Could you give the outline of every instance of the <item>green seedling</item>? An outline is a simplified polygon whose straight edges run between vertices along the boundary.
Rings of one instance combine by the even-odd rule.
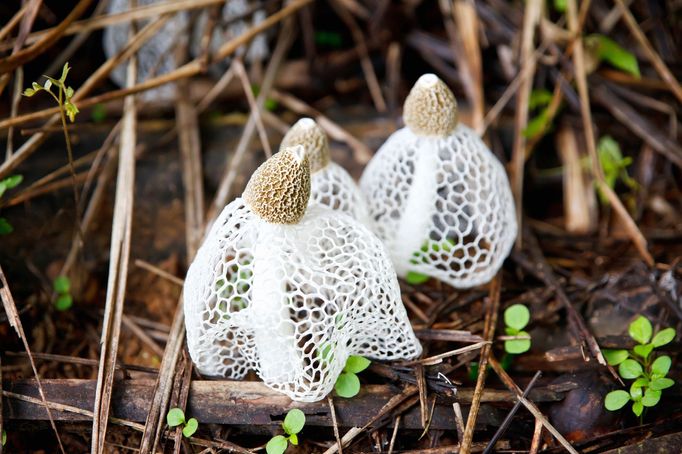
[[[184,437],[189,438],[197,431],[198,427],[198,422],[195,418],[191,418],[186,421],[184,411],[181,409],[176,407],[169,410],[166,420],[169,427],[183,426],[182,433]]]
[[[445,253],[450,253],[455,245],[454,241],[448,239],[438,241],[428,240],[424,243],[419,252],[415,252],[410,262],[415,265],[421,262],[425,263],[427,262],[423,255],[427,255]],[[405,277],[406,282],[411,285],[418,285],[427,282],[431,277],[417,272],[409,271]]]
[[[584,38],[585,50],[600,63],[603,62],[632,75],[637,78],[641,77],[637,60],[634,54],[626,50],[617,43],[604,35],[598,34],[593,34]]]
[[[6,178],[0,181],[0,198],[7,190],[12,189],[19,185],[23,179],[23,175],[14,175]],[[6,218],[0,216],[0,235],[5,235],[13,232],[13,227]]]
[[[530,111],[534,110],[538,110],[539,112],[536,116],[529,120],[527,126],[523,131],[524,137],[531,139],[541,136],[551,128],[550,119],[550,111],[549,106],[553,97],[552,93],[545,89],[534,89],[529,96],[529,103],[528,108]]]
[[[53,283],[53,289],[56,295],[56,299],[54,304],[56,309],[59,311],[65,311],[71,308],[73,304],[73,298],[70,291],[71,289],[71,284],[69,278],[65,276],[58,276]]]
[[[629,391],[623,390],[610,391],[606,396],[604,403],[607,410],[615,411],[624,407],[628,402],[632,401],[632,412],[641,419],[645,407],[654,407],[660,400],[662,391],[674,385],[674,380],[666,377],[671,367],[672,359],[667,355],[652,355],[654,350],[671,342],[676,336],[674,328],[666,328],[653,335],[653,327],[647,318],[640,316],[630,324],[628,330],[630,337],[638,343],[632,350],[602,350],[609,365],[618,366],[618,373],[623,379],[634,380],[630,386]]]
[[[530,313],[526,306],[519,304],[514,304],[506,309],[504,313],[505,330],[506,336],[526,337],[522,338],[505,340],[504,345],[505,351],[510,354],[518,354],[523,353],[529,350],[531,346],[531,341],[530,336],[524,329],[530,321]]]
[[[364,357],[352,355],[347,359],[343,372],[339,376],[335,384],[335,391],[340,397],[351,398],[358,394],[360,390],[360,382],[357,376],[358,373],[366,369],[372,362]]]
[[[627,171],[627,167],[632,163],[631,157],[624,157],[621,151],[619,144],[611,136],[602,136],[598,142],[597,149],[600,163],[603,170],[605,181],[610,188],[614,189],[619,180],[634,192],[638,187],[637,181],[630,177]],[[608,198],[598,189],[601,202],[605,205],[609,204]]]
[[[1,442],[2,446],[5,446],[7,439],[7,434],[5,430],[3,430],[2,433]]]
[[[281,454],[285,452],[288,447],[289,442],[294,445],[298,445],[298,435],[305,425],[305,415],[300,409],[292,409],[287,414],[282,424],[282,426],[287,436],[281,435],[277,435],[270,440],[266,445],[266,450],[267,454]]]

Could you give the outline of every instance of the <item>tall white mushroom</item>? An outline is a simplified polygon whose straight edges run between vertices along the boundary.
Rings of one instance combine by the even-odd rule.
[[[354,180],[343,167],[331,161],[328,140],[325,133],[312,118],[302,118],[295,123],[284,136],[280,147],[284,148],[297,145],[303,146],[307,153],[311,168],[311,187],[310,204],[320,204],[350,215],[354,218],[367,226],[370,221],[366,201]]]
[[[184,297],[187,338],[190,354],[201,374],[239,379],[253,368],[268,386],[300,401],[317,401],[330,392],[350,355],[359,355],[381,360],[409,359],[419,355],[422,349],[412,330],[402,303],[396,275],[380,240],[361,224],[348,216],[319,205],[307,208],[310,191],[310,164],[302,146],[283,149],[258,168],[251,178],[242,196],[227,205],[213,226],[190,268],[185,281]]]
[[[366,198],[376,233],[385,242],[399,276],[403,277],[412,272],[434,277],[455,287],[466,288],[487,282],[495,275],[510,251],[517,233],[514,203],[509,183],[503,166],[474,132],[458,122],[456,99],[449,88],[435,75],[427,74],[420,77],[405,101],[403,115],[406,127],[392,134],[369,163],[360,180],[360,187]]]

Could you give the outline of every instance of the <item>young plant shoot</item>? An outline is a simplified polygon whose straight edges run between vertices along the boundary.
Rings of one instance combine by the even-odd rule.
[[[673,341],[676,335],[674,328],[666,328],[653,335],[653,329],[649,320],[640,315],[636,320],[631,323],[628,330],[630,337],[638,343],[631,351],[622,349],[618,350],[603,350],[603,354],[610,365],[617,366],[619,375],[626,380],[634,380],[628,390],[617,390],[609,392],[606,396],[604,403],[607,410],[614,411],[619,410],[632,400],[632,412],[641,419],[645,408],[657,405],[660,400],[663,390],[674,385],[674,380],[667,377],[672,361],[669,355],[653,355],[654,350]]]
[[[305,425],[305,415],[300,409],[292,409],[287,414],[282,424],[283,429],[287,435],[277,435],[270,440],[266,445],[266,454],[281,454],[285,452],[288,447],[288,443],[295,445],[299,444],[298,435]]]
[[[450,89],[434,74],[426,74],[419,78],[405,101],[403,115],[406,126],[390,136],[367,166],[359,183],[368,203],[373,229],[386,245],[399,276],[406,277],[411,271],[410,282],[425,281],[424,276],[434,277],[456,288],[467,288],[488,282],[499,269],[511,249],[517,233],[516,214],[510,186],[503,166],[474,132],[459,122],[456,101]]]
[[[185,415],[182,409],[178,408],[172,408],[168,413],[166,419],[168,426],[172,428],[178,426],[182,426],[182,433],[184,437],[189,438],[195,433],[198,428],[198,421],[194,418],[190,418],[189,420],[185,420]]]
[[[414,334],[401,301],[399,285],[388,256],[378,238],[352,217],[318,204],[309,206],[311,180],[309,158],[301,145],[283,149],[255,170],[242,196],[225,207],[197,254],[185,279],[184,300],[188,348],[201,374],[240,379],[251,369],[255,369],[266,385],[299,401],[317,401],[331,392],[350,355],[368,356],[374,359],[389,360],[414,358],[421,353],[421,347]]]
[[[530,313],[526,306],[519,304],[514,304],[506,309],[504,313],[505,331],[507,336],[520,337],[517,339],[511,339],[505,340],[504,345],[505,352],[509,354],[519,354],[527,352],[531,346],[531,341],[530,336],[524,329],[530,321]]]

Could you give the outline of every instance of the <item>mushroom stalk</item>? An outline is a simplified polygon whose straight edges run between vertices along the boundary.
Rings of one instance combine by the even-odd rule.
[[[412,270],[411,261],[414,252],[419,251],[430,235],[432,221],[431,218],[434,208],[428,201],[435,200],[438,189],[438,185],[435,176],[438,166],[437,144],[434,143],[434,147],[425,147],[420,152],[420,157],[415,162],[415,168],[413,178],[405,204],[403,214],[395,240],[395,244],[402,245],[393,251],[396,271],[399,275],[403,275]],[[432,139],[424,137],[420,139],[427,141]]]
[[[286,287],[287,263],[280,259],[291,253],[288,249],[283,248],[281,244],[256,244],[254,252],[254,271],[252,300],[250,310],[252,319],[256,321],[254,332],[254,342],[259,358],[260,375],[265,382],[286,382],[295,380],[296,376],[303,367],[302,360],[296,349],[295,328],[289,313],[289,304]],[[286,229],[290,226],[278,225],[262,222],[262,233],[269,237],[278,235],[276,229]]]

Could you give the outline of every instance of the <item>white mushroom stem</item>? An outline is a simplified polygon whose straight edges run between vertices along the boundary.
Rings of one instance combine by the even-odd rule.
[[[393,249],[395,254],[394,263],[398,275],[403,276],[415,268],[410,262],[414,253],[420,250],[424,243],[429,239],[432,213],[434,208],[429,202],[435,200],[438,188],[436,178],[438,167],[438,148],[436,142],[438,140],[424,137],[419,140],[434,141],[433,146],[422,146],[419,150],[419,154],[415,160],[415,168],[412,181],[403,211],[404,215],[402,219],[395,239],[395,243],[402,246]]]
[[[294,326],[290,319],[285,277],[287,264],[281,259],[289,254],[279,244],[262,243],[256,245],[254,253],[254,266],[251,309],[251,317],[255,320],[254,341],[260,363],[260,373],[264,382],[285,382],[293,380],[303,366],[302,361],[296,349],[296,344]],[[266,237],[275,238],[281,234],[274,233],[274,229],[287,229],[289,226],[271,224],[263,221],[261,233]]]

